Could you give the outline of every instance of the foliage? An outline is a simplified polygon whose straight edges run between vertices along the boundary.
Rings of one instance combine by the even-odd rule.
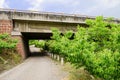
[[[95,20],[89,20],[91,19],[86,20],[86,24],[90,26],[86,28],[78,26],[78,28],[77,32],[76,32],[73,40],[71,40],[69,39],[71,35],[72,32],[70,31],[66,32],[63,36],[61,36],[59,30],[53,30],[53,36],[51,37],[53,40],[48,42],[49,50],[55,54],[58,54],[64,56],[66,60],[70,62],[76,66],[77,67],[85,66],[85,69],[89,71],[92,74],[97,77],[100,77],[105,80],[120,80],[120,43],[120,25],[112,22],[109,18],[107,22],[107,20],[104,20],[102,16],[98,16]]]
[[[1,53],[3,54],[0,54],[0,73],[4,71],[4,70],[8,70],[8,69],[12,68],[18,64],[20,64],[22,61],[23,60],[20,54],[18,54],[16,50],[8,49],[2,49],[5,50]]]
[[[30,40],[29,43],[29,45],[35,45],[36,47],[43,48],[45,47],[45,41],[41,40]]]
[[[0,34],[0,73],[5,70],[9,69],[21,62],[22,59],[20,55],[16,53],[18,52],[16,50],[17,40],[13,38],[8,34],[6,33],[2,34]]]
[[[5,33],[4,34],[0,34],[0,52],[1,54],[4,48],[4,50],[7,49],[11,49],[12,50],[16,48],[17,40],[12,38],[9,34]]]

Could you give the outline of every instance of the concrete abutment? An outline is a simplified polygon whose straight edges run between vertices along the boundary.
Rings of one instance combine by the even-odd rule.
[[[30,54],[29,49],[28,40],[22,36],[13,36],[14,38],[18,40],[18,42],[16,48],[18,52],[22,57],[24,59],[28,57],[29,56],[30,56],[29,52]]]
[[[12,36],[14,38],[18,40],[18,43],[16,47],[16,49],[17,49],[18,53],[24,58],[26,58],[28,55],[26,53],[27,50],[26,50],[26,45],[25,45],[26,43],[25,42],[26,40],[23,37],[22,35],[19,35],[19,36]],[[13,29],[13,21],[12,20],[10,20],[9,19],[7,20],[7,19],[0,20],[0,34],[4,34],[4,33],[7,33],[8,34],[11,35],[11,33]],[[25,40],[25,41],[24,40]]]

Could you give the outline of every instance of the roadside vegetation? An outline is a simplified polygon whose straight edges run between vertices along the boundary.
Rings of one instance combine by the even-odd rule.
[[[44,48],[45,46],[45,41],[43,40],[30,40],[29,43],[29,45],[35,45],[35,47]]]
[[[72,39],[70,39],[73,34],[73,31],[68,31],[61,35],[61,32],[57,29],[52,29],[53,35],[51,38],[52,40],[44,42],[45,43],[40,43],[37,41],[34,43],[32,40],[30,44],[33,43],[37,46],[46,49],[50,52],[54,54],[60,55],[60,56],[64,57],[65,61],[69,63],[71,63],[66,65],[67,66],[66,68],[70,73],[70,75],[64,80],[120,80],[120,24],[114,23],[111,18],[109,18],[105,20],[104,19],[102,16],[98,16],[95,20],[88,19],[87,18],[86,23],[89,27],[86,27],[78,25],[77,30],[74,34],[74,38]],[[45,46],[46,44],[47,48],[45,48]]]
[[[75,68],[80,69],[82,68],[83,70],[93,76],[93,79],[96,79],[101,78],[101,80],[120,80],[120,24],[114,23],[110,18],[106,20],[104,20],[102,16],[98,16],[95,20],[89,20],[91,19],[86,20],[86,23],[89,27],[86,28],[78,25],[78,28],[74,35],[74,39],[70,40],[69,38],[73,35],[73,32],[72,31],[68,31],[62,36],[60,31],[56,29],[53,29],[53,34],[52,38],[53,40],[48,42],[47,44],[51,53],[59,55],[65,58],[66,61],[71,63]],[[92,80],[88,78],[84,79],[72,79],[75,80]],[[81,74],[81,72],[80,71],[77,75]]]
[[[40,52],[44,52],[45,48],[45,45],[46,41],[42,40],[29,40],[29,46],[33,46],[37,48],[40,48]]]
[[[17,40],[16,40],[12,38],[10,38],[12,37],[7,34],[5,32],[4,34],[0,34],[0,73],[13,67],[20,63],[22,60],[21,56],[18,54],[16,50]]]

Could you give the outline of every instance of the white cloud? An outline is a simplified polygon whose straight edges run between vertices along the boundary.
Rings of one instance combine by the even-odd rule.
[[[113,8],[119,5],[120,4],[120,0],[97,0],[97,3],[99,3],[99,5],[104,7],[107,8]]]
[[[7,2],[4,0],[0,0],[0,8],[8,8]]]
[[[104,12],[106,10],[113,8],[119,5],[120,5],[120,0],[93,0],[91,1],[95,1],[96,4],[89,8],[88,8],[86,12],[89,13],[91,13],[95,11],[101,12],[99,11]]]
[[[30,10],[42,10],[42,4],[44,0],[27,0],[31,6],[32,7],[27,8]]]
[[[120,4],[120,0],[25,0],[27,1],[29,6],[31,6],[27,9],[32,10],[44,11],[55,12],[60,12],[71,13],[75,13],[88,15],[92,15],[96,16],[99,15],[112,16],[116,16],[116,14],[119,15],[120,8],[119,10]]]
[[[45,6],[46,7],[48,5],[54,5],[58,4],[59,6],[59,4],[63,6],[61,8],[68,6],[74,6],[72,7],[79,5],[79,0],[73,1],[75,0],[26,0],[30,5],[31,6],[27,9],[32,10],[43,10]]]

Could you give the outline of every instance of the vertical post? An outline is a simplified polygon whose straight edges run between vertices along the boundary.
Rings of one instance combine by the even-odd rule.
[[[52,52],[52,57],[53,59],[54,55]]]
[[[64,59],[65,58],[61,57],[61,65],[64,65]]]
[[[59,55],[57,55],[57,61],[61,60],[60,59]]]
[[[56,54],[54,54],[54,59],[56,59]]]

